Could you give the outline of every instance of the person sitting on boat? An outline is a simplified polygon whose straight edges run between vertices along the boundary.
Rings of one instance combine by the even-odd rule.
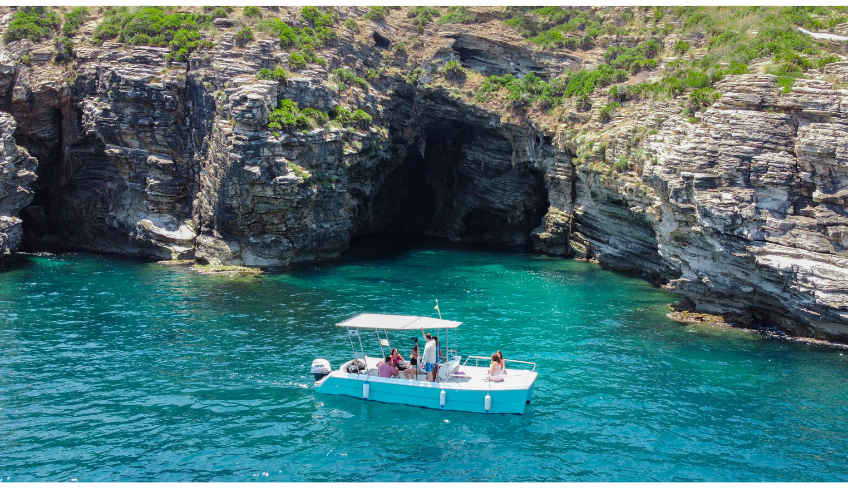
[[[392,377],[399,378],[399,372],[397,368],[392,364],[392,360],[391,356],[386,356],[384,361],[378,364],[378,373],[379,377],[389,378]]]
[[[422,333],[427,341],[421,360],[423,363],[424,372],[426,372],[428,376],[428,381],[434,382],[437,374],[437,343],[431,333],[424,333],[422,328]]]
[[[417,341],[417,338],[412,338],[415,342],[415,343],[411,350],[410,355],[409,365],[403,372],[406,379],[415,379],[419,371],[417,366],[418,366],[419,349]]]
[[[498,353],[494,353],[491,358],[491,364],[488,372],[490,377],[491,381],[498,382],[504,381],[503,375],[503,371],[501,365],[501,360]]]
[[[502,353],[499,349],[496,354],[499,356],[499,362],[503,373],[505,376],[506,372],[505,361]]]
[[[404,370],[408,367],[403,365],[400,363],[406,361],[399,353],[397,348],[393,348],[391,354],[391,364],[395,367],[400,371]]]

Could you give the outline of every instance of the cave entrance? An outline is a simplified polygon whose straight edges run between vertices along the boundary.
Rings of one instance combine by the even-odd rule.
[[[371,204],[371,224],[363,234],[408,234],[441,237],[460,242],[477,242],[513,245],[530,245],[530,232],[538,227],[549,206],[543,171],[528,163],[513,164],[513,145],[498,131],[461,121],[426,120],[419,138],[400,163],[392,168],[383,181]]]
[[[30,134],[22,129],[25,125],[20,123],[14,135],[17,144],[27,149],[30,155],[38,159],[38,165],[36,171],[37,179],[31,187],[34,192],[33,201],[19,212],[24,233],[22,249],[26,251],[36,251],[54,247],[61,242],[53,233],[49,220],[52,204],[58,184],[58,179],[61,175],[61,163],[63,159],[63,115],[61,109],[57,108],[53,110],[51,121],[54,137],[42,138]]]

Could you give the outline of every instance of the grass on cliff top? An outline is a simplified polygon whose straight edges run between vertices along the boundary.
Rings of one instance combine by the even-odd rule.
[[[66,37],[72,37],[76,35],[80,27],[89,20],[90,14],[89,9],[83,6],[81,7],[76,7],[64,15],[64,23],[62,27],[62,34]]]
[[[21,7],[16,10],[13,15],[8,28],[4,34],[4,41],[7,43],[22,39],[28,39],[33,42],[38,42],[44,39],[52,37],[59,29],[60,23],[60,17],[52,8],[41,6],[32,6],[30,7]]]
[[[577,110],[591,109],[590,97],[596,89],[622,82],[642,71],[656,70],[659,58],[675,55],[676,61],[666,64],[659,80],[625,86],[610,93],[610,102],[600,116],[609,118],[611,104],[649,96],[678,96],[689,92],[692,109],[707,106],[719,97],[712,87],[726,75],[747,73],[749,63],[763,58],[770,61],[764,71],[778,76],[778,85],[784,93],[789,91],[795,78],[802,77],[806,71],[841,59],[830,51],[839,49],[797,31],[796,26],[818,29],[840,23],[824,17],[845,21],[845,7],[647,7],[623,9],[599,8],[587,10],[565,7],[521,8],[507,7],[505,24],[516,29],[533,44],[548,50],[590,48],[601,34],[627,35],[632,33],[653,35],[636,46],[612,45],[605,52],[603,64],[594,69],[570,72],[549,81],[542,80],[531,73],[520,79],[508,75],[487,77],[475,96],[478,101],[486,101],[491,93],[504,89],[508,91],[507,99],[517,107],[535,104],[542,110],[549,110],[563,103],[566,98],[577,97]],[[699,58],[691,55],[691,45],[685,39],[706,38],[706,48]],[[664,50],[662,40],[671,34],[679,38],[671,50]]]
[[[202,14],[171,12],[170,7],[106,7],[105,17],[95,28],[93,41],[100,44],[106,40],[113,39],[135,45],[168,46],[171,51],[167,56],[168,61],[187,61],[193,51],[214,47],[214,43],[202,38],[199,31],[210,27],[213,16]]]
[[[338,19],[338,14],[330,9],[324,12],[314,6],[306,6],[301,9],[300,16],[302,26],[294,27],[277,18],[262,19],[258,24],[258,29],[279,38],[281,48],[291,52],[289,66],[293,69],[300,69],[311,63],[326,65],[326,61],[315,54],[314,50],[322,48],[336,40],[338,36],[333,27]]]

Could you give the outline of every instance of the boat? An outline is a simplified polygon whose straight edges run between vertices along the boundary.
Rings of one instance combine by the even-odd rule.
[[[535,363],[531,362],[506,359],[506,374],[493,379],[488,373],[491,357],[469,356],[464,359],[456,353],[456,330],[462,322],[415,316],[364,313],[337,324],[338,327],[345,327],[354,357],[334,370],[327,359],[319,358],[312,362],[311,372],[316,381],[314,386],[316,394],[343,395],[364,400],[444,410],[498,414],[523,414],[526,406],[531,401],[537,376]],[[423,372],[412,378],[379,377],[378,366],[392,350],[389,333],[402,333],[406,341],[410,341],[410,331],[417,335],[427,330],[444,346],[445,355],[440,358],[437,381],[431,382]],[[363,336],[370,330],[374,330],[381,353],[379,357],[367,356],[364,351]],[[405,342],[409,347],[398,347],[399,351],[412,348],[411,342]],[[454,343],[450,342],[452,332]]]

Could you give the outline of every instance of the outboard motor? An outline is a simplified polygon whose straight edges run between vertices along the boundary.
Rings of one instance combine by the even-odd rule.
[[[311,373],[317,382],[319,381],[330,373],[331,369],[331,366],[328,360],[322,358],[318,358],[313,361],[311,367]]]

